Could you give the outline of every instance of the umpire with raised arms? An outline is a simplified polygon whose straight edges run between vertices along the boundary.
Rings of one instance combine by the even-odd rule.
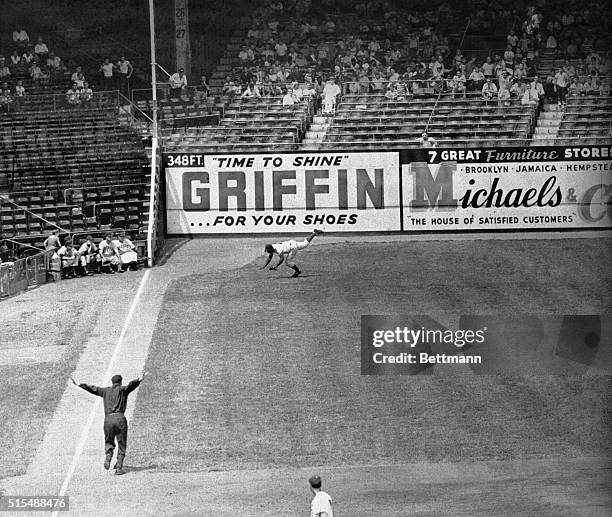
[[[114,375],[111,380],[112,384],[110,387],[100,387],[77,382],[71,377],[72,383],[90,393],[102,397],[105,411],[104,429],[105,441],[105,454],[104,469],[109,470],[115,447],[115,438],[118,445],[117,461],[114,468],[116,475],[122,475],[126,473],[123,469],[123,463],[126,451],[128,426],[127,420],[124,414],[127,403],[128,395],[138,387],[147,373],[143,373],[141,377],[131,381],[126,386],[122,385],[122,375]]]

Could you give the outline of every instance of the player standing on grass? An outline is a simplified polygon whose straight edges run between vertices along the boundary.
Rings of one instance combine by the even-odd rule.
[[[332,500],[331,496],[321,489],[322,482],[320,476],[314,475],[309,479],[310,489],[314,496],[311,505],[311,517],[333,517]]]
[[[290,240],[279,243],[271,244],[267,244],[264,250],[268,255],[267,261],[261,269],[265,269],[272,260],[275,254],[279,256],[280,260],[277,264],[270,267],[270,270],[275,270],[284,262],[290,268],[294,270],[292,277],[296,277],[300,275],[301,271],[296,264],[292,262],[298,250],[306,248],[315,237],[323,232],[320,230],[316,229],[303,241]]]
[[[77,384],[75,380],[71,377],[72,383],[88,392],[103,398],[104,409],[105,413],[104,427],[105,443],[105,454],[104,469],[109,470],[115,447],[115,439],[117,440],[118,448],[117,461],[115,467],[115,475],[122,475],[126,473],[123,469],[123,464],[126,451],[128,426],[126,418],[124,414],[126,408],[128,395],[138,387],[146,375],[144,372],[141,377],[131,381],[128,385],[122,386],[122,375],[114,375],[111,380],[113,386],[107,387],[100,387],[83,383]]]

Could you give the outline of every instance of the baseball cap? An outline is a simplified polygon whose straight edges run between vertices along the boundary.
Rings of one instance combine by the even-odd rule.
[[[321,480],[320,476],[316,475],[313,475],[309,480],[309,484],[314,488],[320,488],[322,483]]]
[[[121,383],[122,381],[122,376],[120,375],[115,375],[111,378],[111,382],[114,384]]]

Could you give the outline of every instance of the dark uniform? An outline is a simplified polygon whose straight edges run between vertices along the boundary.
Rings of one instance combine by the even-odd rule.
[[[126,451],[128,425],[127,420],[124,414],[126,407],[128,395],[140,385],[141,379],[132,380],[127,386],[122,386],[122,377],[116,374],[112,379],[112,386],[108,387],[99,387],[82,383],[78,386],[86,391],[103,398],[104,409],[105,413],[104,427],[105,443],[105,452],[106,456],[104,465],[106,469],[110,468],[110,464],[115,448],[115,438],[118,445],[117,462],[115,466],[116,474],[123,474],[123,463]]]

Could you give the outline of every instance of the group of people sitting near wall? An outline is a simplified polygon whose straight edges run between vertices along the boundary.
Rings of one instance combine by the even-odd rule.
[[[78,242],[68,237],[62,245],[58,230],[54,230],[44,242],[45,251],[53,251],[49,261],[49,275],[56,281],[62,278],[74,278],[78,276],[88,276],[102,273],[111,274],[124,272],[138,269],[138,256],[136,247],[124,233],[107,233],[104,238],[96,244],[92,236],[88,236]]]

